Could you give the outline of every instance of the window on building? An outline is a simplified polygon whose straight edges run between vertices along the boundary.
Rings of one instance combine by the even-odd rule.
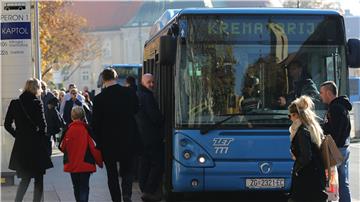
[[[90,79],[90,75],[88,70],[83,70],[81,74],[81,77],[82,81],[88,81]]]

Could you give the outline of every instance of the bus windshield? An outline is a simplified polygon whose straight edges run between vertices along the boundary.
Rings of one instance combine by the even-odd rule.
[[[339,17],[325,16],[303,16],[297,15],[285,17],[280,15],[248,15],[210,16],[184,16],[180,19],[179,26],[182,39],[178,46],[179,56],[176,71],[175,96],[176,127],[199,127],[205,124],[213,124],[224,119],[224,115],[241,114],[223,123],[225,127],[240,126],[252,127],[257,125],[272,126],[286,125],[290,123],[287,117],[287,106],[297,97],[301,95],[307,95],[311,97],[316,105],[316,112],[320,118],[325,111],[319,96],[319,88],[321,83],[327,80],[334,80],[339,87],[340,94],[346,94],[347,76],[345,57],[345,41],[342,21]]]

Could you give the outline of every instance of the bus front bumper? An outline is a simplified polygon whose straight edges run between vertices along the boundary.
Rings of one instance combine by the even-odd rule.
[[[270,171],[268,168],[264,169],[263,162],[250,162],[252,161],[234,162],[221,161],[215,163],[215,167],[210,168],[192,167],[186,167],[176,161],[173,161],[172,180],[173,192],[192,192],[215,191],[282,191],[286,192],[290,190],[291,180],[291,170],[293,163],[292,161],[274,161],[270,163]]]

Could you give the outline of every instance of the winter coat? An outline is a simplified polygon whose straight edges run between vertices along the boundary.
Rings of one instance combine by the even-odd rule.
[[[286,97],[286,106],[290,105],[291,102],[297,98],[298,98],[303,95],[307,95],[308,96],[312,99],[315,104],[320,103],[320,99],[319,92],[316,87],[316,84],[309,78],[305,79],[303,79],[294,83],[293,90],[289,92],[287,96]]]
[[[82,107],[83,105],[83,103],[77,99],[74,102],[71,98],[69,101],[68,99],[65,103],[64,109],[63,118],[66,124],[68,125],[72,122],[71,115],[71,111],[75,104],[76,105]]]
[[[338,147],[342,147],[349,146],[350,142],[350,136],[351,126],[349,112],[352,108],[351,104],[346,96],[340,96],[336,98],[329,104],[327,114],[325,115],[323,129],[325,134],[331,134],[335,142]]]
[[[41,99],[44,109],[44,110],[45,116],[48,110],[47,105],[55,98],[56,98],[52,92],[51,92],[47,89],[46,91],[41,94]]]
[[[41,174],[45,174],[46,169],[53,167],[50,157],[48,155],[46,145],[47,138],[45,134],[46,126],[44,115],[42,101],[33,94],[26,91],[20,95],[19,99],[12,100],[8,108],[4,124],[5,128],[15,139],[10,159],[9,169],[16,171],[19,177],[33,177]],[[28,116],[26,116],[24,110],[26,110]],[[11,126],[15,122],[15,127]],[[22,106],[19,104],[21,100]]]
[[[139,110],[135,117],[137,122],[138,127],[140,136],[145,150],[150,151],[155,151],[161,148],[163,141],[164,137],[162,127],[163,129],[164,120],[163,116],[160,111],[159,106],[152,92],[140,84],[137,93],[139,100]]]
[[[52,136],[59,133],[61,128],[65,127],[65,123],[56,107],[58,105],[58,101],[55,97],[51,100],[50,100],[47,106],[44,107],[49,109],[48,110],[46,114],[45,112],[45,116],[47,125],[47,134],[50,136]]]
[[[73,121],[69,126],[65,133],[60,146],[62,152],[64,152],[64,171],[73,173],[86,172],[95,172],[96,168],[95,163],[100,167],[104,166],[103,165],[102,158],[100,151],[95,148],[94,142],[89,133],[88,128],[84,122],[80,121]]]
[[[319,148],[311,141],[310,133],[307,128],[302,124],[298,129],[291,143],[291,153],[295,156],[296,160],[295,160],[292,172],[291,198],[295,200],[304,201],[323,200],[327,199],[327,195],[325,192],[325,182],[326,184],[325,171],[324,166],[322,162]]]
[[[117,84],[116,84],[103,89],[101,93],[95,96],[93,103],[93,113],[91,126],[93,130],[97,146],[101,151],[105,162],[108,160],[120,160],[125,158],[129,158],[129,151],[133,148],[132,141],[132,128],[134,124],[131,122],[135,119],[130,118],[138,111],[138,101],[135,92],[127,87],[123,87]]]

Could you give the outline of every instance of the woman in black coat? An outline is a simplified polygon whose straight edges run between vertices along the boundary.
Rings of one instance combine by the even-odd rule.
[[[31,178],[35,178],[34,195],[34,201],[41,201],[43,197],[43,176],[45,173],[46,169],[53,167],[51,160],[47,153],[45,130],[46,126],[43,109],[42,102],[37,96],[39,96],[41,92],[40,85],[40,81],[35,78],[27,80],[27,81],[23,92],[18,99],[11,101],[5,119],[5,128],[15,139],[10,159],[9,169],[15,170],[17,175],[21,180],[16,196],[15,201],[22,201],[28,186],[30,182]],[[15,123],[15,127],[13,127],[12,123]]]
[[[289,202],[326,202],[327,198],[327,194],[325,192],[325,184],[326,182],[324,166],[321,159],[320,151],[321,139],[323,132],[319,124],[316,120],[316,115],[312,110],[314,105],[310,97],[306,96],[301,96],[301,97],[292,102],[289,107],[289,117],[292,122],[290,129],[291,150],[292,158],[295,160],[292,172],[291,197]]]

